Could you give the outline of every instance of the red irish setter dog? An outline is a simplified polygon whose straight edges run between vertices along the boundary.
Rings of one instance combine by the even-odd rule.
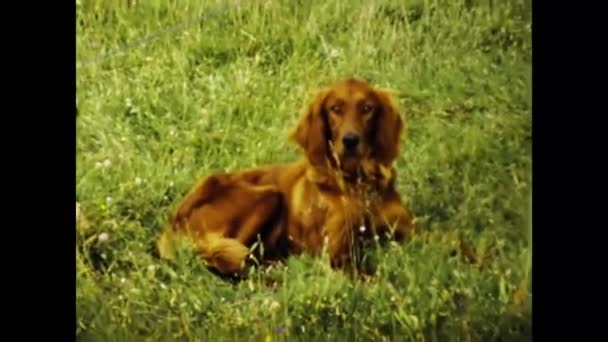
[[[347,79],[319,92],[305,109],[298,125],[291,135],[291,139],[303,149],[305,156],[299,161],[286,164],[257,167],[229,173],[216,173],[204,178],[183,200],[172,217],[170,227],[160,236],[159,247],[161,257],[171,257],[170,244],[175,234],[189,237],[194,243],[196,250],[209,266],[225,275],[243,272],[253,245],[257,245],[264,254],[256,253],[257,257],[267,261],[278,260],[291,254],[306,253],[317,255],[326,247],[333,267],[350,270],[357,254],[358,242],[387,232],[399,241],[414,232],[411,213],[405,206],[395,186],[396,173],[392,164],[398,156],[404,125],[398,109],[388,92],[373,87],[361,80]]]

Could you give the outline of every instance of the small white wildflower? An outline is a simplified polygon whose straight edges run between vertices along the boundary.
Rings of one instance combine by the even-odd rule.
[[[110,159],[106,159],[105,161],[104,159],[103,165],[104,167],[109,168],[112,164],[111,160]]]
[[[391,296],[390,300],[391,302],[395,302],[396,300],[397,299],[393,296]]]
[[[135,178],[135,183],[136,185],[140,185],[142,182],[142,180],[139,176]]]
[[[107,232],[103,232],[98,235],[98,241],[100,242],[104,242],[109,240],[109,234]]]
[[[106,198],[106,202],[108,205],[111,204],[113,199],[111,199],[113,198],[109,196],[107,197]]]
[[[100,162],[96,162],[95,164],[95,168],[100,168],[104,165]]]
[[[160,286],[163,290],[167,288],[165,284],[164,283],[160,283]]]
[[[359,227],[359,231],[363,233],[364,231],[365,233],[366,227],[363,225],[362,225]]]
[[[169,197],[165,196],[164,195],[163,200],[167,201],[169,199],[167,198]]]
[[[146,59],[144,60],[148,62],[152,61],[152,57],[148,56],[143,59]]]
[[[126,280],[124,277],[120,279],[120,281],[123,285],[126,281]]]
[[[340,51],[338,49],[334,48],[332,49],[331,49],[330,53],[330,57],[332,58],[336,58],[340,56]]]
[[[169,135],[171,136],[175,136],[175,131],[174,130],[170,130]]]
[[[126,137],[121,137],[121,139],[120,139],[122,142],[126,142],[127,141]]]
[[[152,272],[155,270],[155,265],[149,265],[148,268],[149,271]]]
[[[269,306],[269,311],[272,312],[276,312],[279,308],[280,310],[280,305],[277,301],[273,301]]]
[[[118,298],[119,300],[123,300],[124,297],[121,295],[119,295]]]
[[[379,239],[379,235],[375,234],[377,235],[374,235],[374,239],[375,241],[379,241],[380,237]]]
[[[173,187],[174,186],[174,182],[172,181],[169,182],[169,187]]]

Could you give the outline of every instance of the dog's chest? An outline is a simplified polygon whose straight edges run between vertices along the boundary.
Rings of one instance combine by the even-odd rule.
[[[309,229],[322,226],[324,221],[326,218],[329,206],[326,200],[321,197],[316,199],[303,202],[296,215],[299,219],[301,225]]]
[[[291,213],[293,218],[297,218],[298,223],[306,228],[321,224],[323,219],[325,216],[328,209],[328,204],[326,199],[309,183],[304,179],[303,179],[295,185],[291,197]]]

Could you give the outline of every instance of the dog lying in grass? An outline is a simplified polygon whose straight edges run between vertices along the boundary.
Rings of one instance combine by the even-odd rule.
[[[319,256],[325,245],[332,267],[347,270],[356,270],[362,240],[373,238],[387,234],[400,241],[414,233],[413,216],[404,203],[395,185],[396,171],[393,164],[399,154],[400,143],[404,130],[404,123],[397,105],[388,92],[356,79],[346,79],[318,92],[307,106],[290,138],[303,150],[303,158],[292,163],[262,166],[228,173],[213,173],[199,182],[178,206],[167,229],[161,235],[158,246],[161,257],[171,258],[174,238],[178,236],[187,237],[193,242],[196,250],[210,267],[226,275],[239,273],[245,269],[249,255],[264,261],[280,260],[294,254],[307,253]]]

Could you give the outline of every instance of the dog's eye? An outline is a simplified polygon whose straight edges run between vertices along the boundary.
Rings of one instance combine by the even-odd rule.
[[[364,105],[363,108],[363,113],[366,114],[371,113],[373,111],[373,107],[370,105]]]
[[[334,105],[330,107],[330,109],[332,112],[339,113],[341,112],[341,107],[338,105]]]

